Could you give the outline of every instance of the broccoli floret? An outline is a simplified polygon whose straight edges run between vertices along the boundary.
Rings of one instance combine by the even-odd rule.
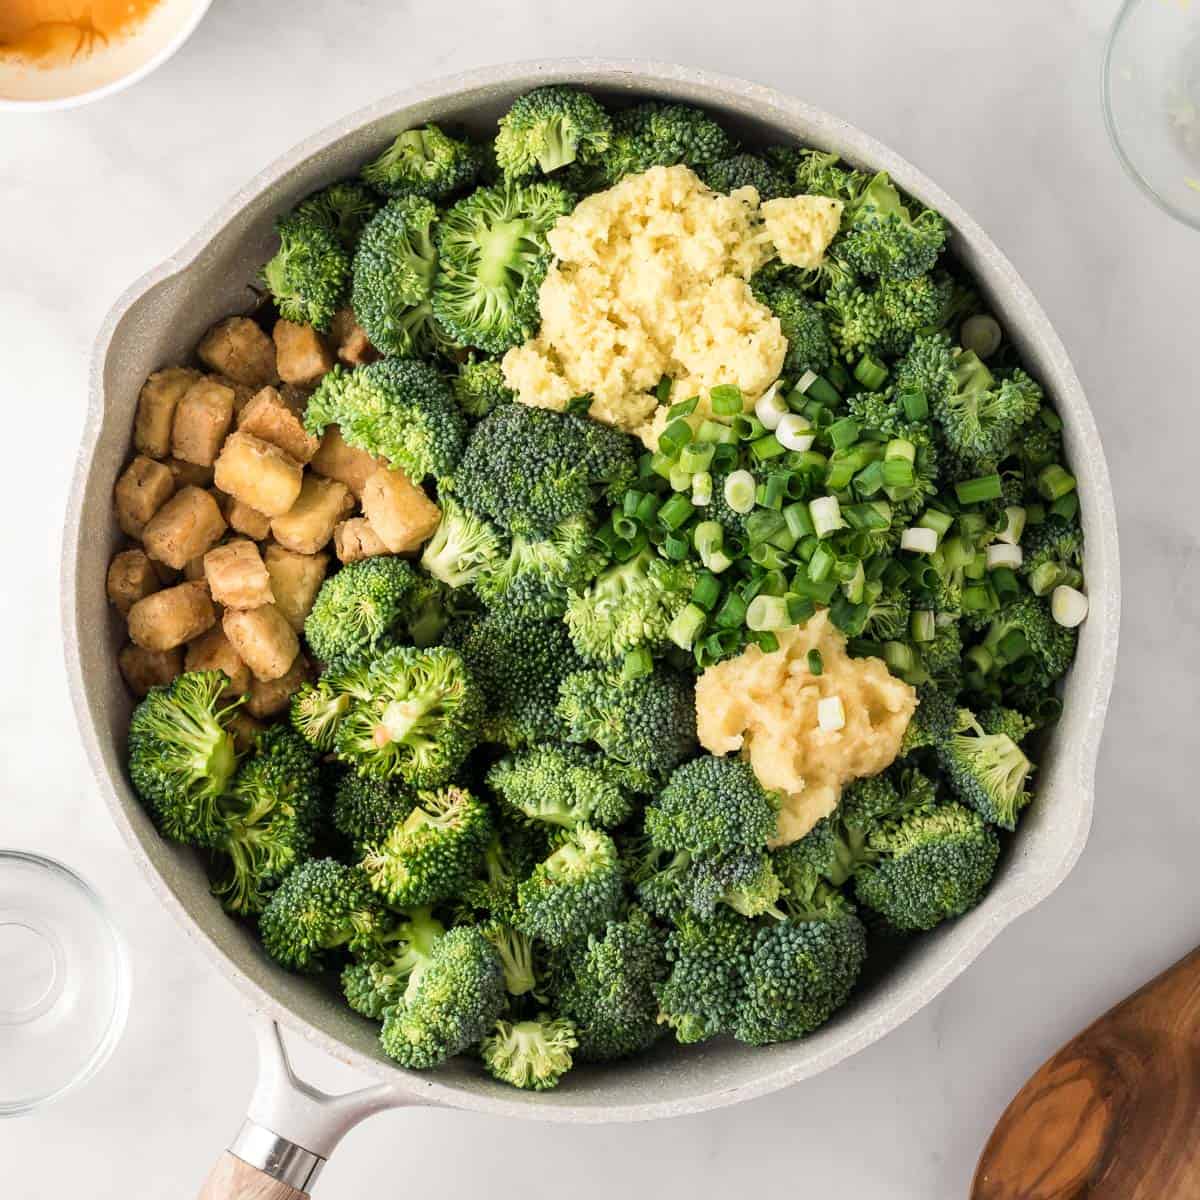
[[[418,196],[439,201],[474,183],[483,162],[480,150],[467,142],[451,138],[431,123],[423,127],[402,132],[381,155],[362,169],[361,176],[370,185],[388,196]]]
[[[484,513],[511,532],[535,539],[549,537],[564,520],[589,512],[600,497],[622,492],[635,476],[636,462],[632,440],[625,434],[587,418],[512,403],[496,410],[476,425],[454,479],[455,494],[469,508]]]
[[[564,625],[559,621],[544,621],[522,615],[503,606],[450,627],[447,642],[458,649],[483,695],[482,739],[515,749],[548,740],[562,740],[567,729],[556,711],[561,681],[584,664],[573,648]]]
[[[771,162],[757,155],[748,153],[738,153],[707,164],[699,173],[706,184],[715,191],[729,193],[744,187],[755,187],[761,202],[790,195],[791,189],[788,182]]]
[[[880,641],[905,640],[908,634],[911,606],[911,601],[907,592],[901,588],[885,588],[868,606],[863,632],[863,636]]]
[[[450,786],[437,791],[420,793],[411,812],[380,841],[366,849],[361,865],[373,888],[393,906],[406,907],[434,902],[454,895],[478,868],[492,835],[492,820],[486,804],[458,786]]]
[[[350,260],[338,237],[322,224],[293,216],[278,222],[279,249],[263,268],[262,279],[283,318],[293,322],[312,325],[319,330],[328,330],[334,313],[343,301],[350,274]]]
[[[423,572],[414,572],[415,582],[402,603],[398,629],[417,648],[427,648],[440,642],[447,626],[453,617],[474,609],[473,601],[464,598],[465,593],[457,592]]]
[[[780,915],[775,908],[783,889],[770,857],[760,849],[738,849],[700,858],[687,851],[666,851],[655,847],[648,837],[639,837],[625,850],[624,863],[627,878],[636,888],[639,900],[648,911],[665,920],[674,921],[685,911],[706,918],[722,903],[745,916]]]
[[[517,813],[529,820],[570,829],[585,824],[607,828],[619,825],[629,817],[633,808],[626,772],[603,756],[578,747],[545,744],[503,758],[488,771],[487,783]]]
[[[485,1067],[494,1078],[522,1089],[540,1091],[554,1088],[573,1065],[572,1052],[578,1044],[575,1026],[571,1021],[542,1012],[532,1019],[513,1023],[503,1020],[497,1021],[492,1031],[481,1043],[480,1054]]]
[[[401,921],[385,935],[386,945],[366,960],[349,965],[343,971],[341,979],[343,992],[352,1009],[374,1020],[382,1020],[387,1010],[414,994],[421,976],[432,960],[434,950],[446,932],[442,923],[433,916],[430,907],[423,906],[404,914]]]
[[[555,849],[518,888],[517,928],[553,947],[561,947],[600,928],[617,917],[623,897],[623,876],[615,844],[607,834],[586,826],[579,826],[565,833]]]
[[[332,666],[337,660],[338,672],[329,672],[331,698],[336,699],[336,693],[345,690],[359,698],[365,689],[358,672],[351,668],[350,659],[376,647],[399,619],[416,578],[413,568],[402,559],[386,556],[375,556],[345,566],[323,582],[305,623],[305,638],[316,657]]]
[[[904,280],[884,280],[869,288],[850,274],[834,282],[825,297],[824,306],[833,339],[845,355],[864,353],[901,354],[909,349],[917,333],[938,320],[947,299],[945,282],[926,275]]]
[[[462,926],[451,930],[440,939],[411,996],[387,1011],[379,1041],[386,1055],[409,1069],[429,1069],[480,1041],[498,1018],[506,1002],[502,969],[496,951],[478,927]]]
[[[440,372],[425,362],[401,358],[387,358],[348,372],[335,365],[309,399],[305,419],[306,430],[319,436],[330,423],[338,424],[346,443],[385,459],[419,484],[428,474],[440,478],[449,474],[461,457],[465,441],[465,420]]]
[[[918,706],[905,731],[900,748],[900,756],[905,756],[921,748],[938,746],[947,741],[952,734],[957,720],[958,705],[955,691],[928,684],[918,687]]]
[[[373,892],[363,871],[328,858],[306,860],[293,869],[284,879],[259,917],[260,934],[265,951],[282,966],[303,971],[319,968],[327,951],[340,948],[367,953],[378,951],[388,923],[383,906]]]
[[[533,993],[538,986],[539,971],[535,961],[533,940],[524,933],[498,920],[491,920],[482,927],[485,934],[499,955],[504,973],[506,991],[514,998]]]
[[[734,154],[734,145],[722,128],[705,111],[683,104],[647,101],[617,113],[613,122],[614,134],[611,147],[604,161],[608,182],[615,183],[628,174],[643,172],[652,167],[684,164],[697,170]]]
[[[649,548],[626,562],[615,564],[602,572],[585,591],[572,593],[567,602],[565,620],[573,642],[581,655],[592,661],[611,662],[635,647],[644,646],[653,651],[662,650],[669,642],[668,631],[675,618],[689,601],[695,580],[694,571],[690,565],[668,561]]]
[[[464,412],[470,417],[482,418],[498,406],[514,401],[515,393],[506,385],[500,359],[479,357],[473,353],[458,365],[456,373],[450,381],[453,395]]]
[[[668,967],[665,951],[665,936],[641,909],[633,908],[624,920],[609,922],[606,927],[567,952],[557,999],[560,1012],[576,1024],[579,1039],[578,1059],[591,1062],[611,1061],[645,1050],[656,1041],[661,1031],[655,989],[667,977]]]
[[[906,203],[885,172],[879,172],[856,196],[843,216],[842,233],[838,241],[838,254],[855,269],[865,274],[891,280],[910,280],[932,269],[948,237],[949,227],[941,215],[910,200]]]
[[[474,580],[475,593],[488,605],[502,604],[526,616],[537,617],[560,617],[566,610],[570,594],[588,583],[605,564],[606,556],[594,540],[591,517],[581,514],[562,521],[546,539],[532,540],[520,535],[513,536],[507,556],[482,568]]]
[[[353,181],[340,181],[311,194],[296,207],[295,216],[321,226],[333,233],[348,252],[353,251],[367,222],[373,217],[380,207],[379,199],[366,187]]]
[[[344,774],[336,786],[330,814],[333,827],[350,842],[355,851],[361,854],[366,847],[382,842],[397,824],[402,823],[415,809],[416,797],[396,782],[367,778],[352,771]]]
[[[769,308],[779,321],[788,346],[783,368],[785,373],[798,376],[809,370],[820,373],[829,368],[833,355],[833,348],[829,332],[820,308],[803,293],[798,279],[793,275],[761,271],[750,280],[754,297]]]
[[[979,723],[986,734],[1006,734],[1019,745],[1038,724],[1035,719],[1015,709],[998,705],[994,705],[980,711],[978,715]]]
[[[968,709],[960,709],[955,732],[938,750],[938,757],[953,792],[962,803],[973,809],[988,822],[1009,830],[1015,829],[1018,815],[1032,798],[1026,787],[1034,766],[1014,740],[1006,733],[987,734]]]
[[[776,835],[780,796],[763,788],[749,765],[738,758],[704,755],[676,767],[657,799],[645,809],[645,830],[654,845],[668,851],[689,851],[698,855],[719,853],[742,847],[761,847]]]
[[[1040,410],[1042,395],[1040,387],[1024,372],[1018,371],[998,382],[972,351],[958,353],[955,362],[955,390],[936,403],[931,398],[931,409],[941,429],[943,438],[952,456],[968,469],[978,469],[997,460],[1015,436]]]
[[[797,189],[806,194],[827,196],[849,203],[864,190],[870,181],[869,177],[844,165],[836,153],[804,148],[798,152],[793,169]]]
[[[131,718],[127,744],[130,778],[140,798],[149,808],[164,836],[199,846],[212,846],[223,831],[218,804],[237,768],[238,757],[229,724],[242,699],[227,699],[228,678],[219,670],[184,673],[167,686],[154,688],[136,707]]]
[[[1027,663],[1031,665],[1038,681],[1044,686],[1048,686],[1064,674],[1070,666],[1074,656],[1078,631],[1060,626],[1053,618],[1047,601],[1031,594],[1023,594],[1000,612],[990,625],[983,644],[1002,673],[1012,674]]]
[[[555,221],[574,207],[571,193],[553,183],[511,184],[480,188],[453,205],[437,224],[436,237],[439,259],[432,300],[435,316],[459,343],[497,354],[524,341],[533,334],[539,323],[538,292],[551,260],[546,234]]]
[[[696,743],[695,707],[692,684],[679,673],[660,666],[651,673],[631,680],[622,679],[620,669],[597,669],[578,671],[567,676],[561,684],[558,714],[566,724],[568,740],[580,743],[595,742],[611,757],[651,778],[671,770],[695,751]]]
[[[290,723],[311,746],[320,751],[330,751],[334,745],[338,726],[356,699],[367,699],[370,695],[368,677],[372,649],[354,654],[344,654],[332,660],[316,684],[305,683],[293,696],[290,703]],[[380,638],[375,638],[375,646],[380,645]],[[321,627],[327,632],[328,623]]]
[[[479,572],[490,567],[494,569],[503,559],[503,535],[485,519],[463,507],[450,496],[442,499],[442,516],[438,526],[422,553],[420,564],[429,574],[452,588],[459,588],[471,583]]]
[[[253,755],[240,767],[232,782],[228,796],[221,801],[222,827],[215,847],[228,862],[212,888],[229,911],[243,915],[261,912],[278,881],[310,852],[320,811],[320,777],[313,751],[301,737],[287,726],[276,725],[260,734]]]
[[[1082,568],[1083,535],[1079,525],[1052,513],[1041,524],[1027,528],[1021,540],[1023,559],[1020,571],[1030,582],[1038,595],[1046,595],[1057,584],[1078,573]]]
[[[518,885],[550,851],[547,835],[549,828],[509,818],[506,812],[502,811],[494,815],[496,832],[484,853],[481,871],[460,889],[453,910],[456,923],[487,922],[489,929],[493,924],[510,928],[516,912],[516,894]]]
[[[612,121],[596,100],[586,93],[564,85],[549,85],[535,90],[519,98],[500,120],[495,149],[498,164],[509,176],[520,178],[532,175],[539,169],[546,175],[577,161],[583,164],[595,162],[608,149],[612,134]]]
[[[919,333],[893,371],[896,393],[919,392],[924,396],[931,411],[938,410],[956,389],[955,366],[955,350],[949,338],[944,333]]]
[[[355,316],[372,344],[383,353],[410,356],[428,354],[446,347],[447,339],[434,320],[430,300],[437,262],[432,232],[437,213],[431,201],[411,195],[388,202],[365,226],[353,261],[352,304]]]
[[[978,814],[958,804],[950,804],[914,813],[894,822],[887,822],[871,834],[868,845],[874,859],[859,870],[855,882],[857,900],[882,916],[895,928],[910,931],[930,929],[947,919],[961,915],[978,902],[990,882],[999,854],[999,838]]]

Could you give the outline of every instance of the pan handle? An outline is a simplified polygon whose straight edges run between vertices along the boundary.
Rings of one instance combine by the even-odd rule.
[[[278,1024],[260,1013],[254,1019],[260,1071],[245,1121],[228,1149],[221,1155],[205,1183],[198,1200],[306,1200],[323,1166],[343,1136],[359,1122],[383,1110],[422,1103],[393,1085],[381,1084],[338,1096],[323,1093],[297,1077],[291,1067]]]

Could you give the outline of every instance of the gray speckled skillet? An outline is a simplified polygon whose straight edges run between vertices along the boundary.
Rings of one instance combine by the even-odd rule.
[[[89,411],[68,510],[63,553],[63,622],[71,690],[87,752],[113,816],[157,894],[258,1012],[382,1081],[365,1106],[422,1103],[562,1122],[604,1122],[659,1118],[714,1108],[771,1092],[828,1068],[893,1030],[945,988],[1007,924],[1045,898],[1068,874],[1084,846],[1092,817],[1094,769],[1115,663],[1119,617],[1118,543],[1113,498],[1097,428],[1067,354],[1028,287],[987,235],[950,197],[905,160],[847,123],[763,86],[667,64],[576,59],[489,68],[418,86],[364,109],[302,143],[249,182],[184,248],[134,284],[113,307],[97,338],[91,369]],[[130,702],[114,663],[122,625],[105,602],[105,567],[120,538],[112,513],[111,490],[127,454],[138,386],[151,370],[184,358],[212,320],[248,308],[247,286],[272,248],[272,218],[312,189],[352,172],[399,131],[432,119],[485,132],[516,95],[536,85],[569,80],[615,99],[655,96],[705,105],[745,138],[796,141],[835,150],[856,165],[886,169],[901,186],[946,215],[954,230],[954,250],[971,271],[1064,418],[1068,451],[1079,483],[1087,545],[1091,615],[1082,630],[1077,661],[1066,683],[1065,710],[1039,771],[1039,793],[988,896],[975,911],[914,943],[890,973],[868,984],[828,1026],[801,1042],[754,1050],[725,1043],[682,1050],[668,1045],[628,1064],[578,1070],[556,1092],[522,1094],[486,1079],[469,1060],[426,1074],[407,1073],[386,1062],[377,1048],[374,1027],[312,981],[285,973],[267,960],[249,933],[223,915],[193,854],[161,840],[137,802],[121,765]],[[312,1127],[291,1121],[298,1142],[318,1158],[337,1138],[314,1117]],[[286,1116],[269,1105],[265,1084],[256,1114],[278,1134]],[[276,1146],[272,1174],[297,1182],[301,1169],[285,1166]],[[248,1160],[269,1159],[244,1138],[238,1153]],[[361,1111],[339,1117],[343,1126]]]

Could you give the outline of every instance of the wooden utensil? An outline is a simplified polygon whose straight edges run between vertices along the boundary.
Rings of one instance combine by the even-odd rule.
[[[971,1192],[971,1200],[1200,1200],[1200,952],[1199,948],[1092,1024],[1045,1063],[1019,1091],[995,1128],[981,1156]]]

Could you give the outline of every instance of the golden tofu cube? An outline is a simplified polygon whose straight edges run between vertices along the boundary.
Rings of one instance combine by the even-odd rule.
[[[329,562],[329,555],[321,553],[310,555],[295,552],[272,542],[266,548],[264,558],[276,605],[297,633],[302,632],[304,624],[327,573]]]
[[[210,492],[194,487],[186,487],[174,495],[148,522],[143,533],[143,545],[149,556],[177,570],[183,570],[191,560],[202,556],[220,540],[227,528],[216,501]]]
[[[266,682],[283,677],[293,665],[299,650],[297,634],[279,609],[272,603],[250,610],[227,610],[221,619],[224,632],[256,679]]]
[[[317,451],[321,440],[304,429],[302,417],[303,404],[297,409],[292,407],[281,393],[273,387],[266,387],[257,392],[238,416],[238,429],[277,446],[298,462],[307,463]]]
[[[123,614],[128,613],[133,604],[160,589],[160,582],[150,559],[142,549],[129,549],[114,555],[107,573],[107,592],[110,602]]]
[[[347,306],[335,313],[331,328],[331,337],[337,349],[337,357],[344,364],[351,367],[376,361],[380,356],[378,351],[371,345],[365,332],[358,324],[352,309]]]
[[[189,486],[207,488],[213,483],[213,468],[211,464],[206,466],[187,462],[176,458],[168,458],[165,464],[171,472],[177,489]]]
[[[286,514],[273,518],[271,525],[272,536],[284,548],[303,554],[316,554],[331,540],[335,525],[353,509],[354,503],[349,490],[343,483],[309,473],[305,475],[300,493],[291,509]]]
[[[173,422],[177,404],[192,384],[201,377],[199,372],[191,368],[171,367],[154,373],[148,378],[140,391],[134,427],[134,444],[139,453],[155,459],[165,458],[169,452]]]
[[[170,498],[175,490],[175,482],[166,465],[138,454],[120,477],[115,487],[114,498],[118,523],[123,532],[134,538],[141,538],[148,523]]]
[[[147,650],[168,651],[193,639],[214,626],[216,622],[216,613],[205,584],[201,582],[186,582],[154,593],[135,603],[128,614],[129,636],[134,643]]]
[[[228,692],[236,697],[248,693],[251,683],[251,672],[226,636],[219,624],[187,644],[183,669],[188,672],[210,670],[221,670],[230,681]]]
[[[314,386],[334,365],[334,358],[321,334],[312,325],[295,323],[281,318],[273,327],[273,339],[275,344],[277,368],[280,378],[285,382],[305,386]]]
[[[204,555],[198,555],[187,562],[183,569],[183,578],[188,581],[204,581],[207,586],[207,581],[204,562]]]
[[[213,464],[232,423],[234,410],[234,390],[211,378],[202,378],[191,386],[177,405],[172,430],[171,448],[173,456],[186,462],[207,467]]]
[[[235,539],[207,551],[203,559],[205,575],[213,601],[231,609],[251,609],[274,602],[270,579],[256,544],[246,539]]]
[[[309,464],[313,471],[325,477],[335,479],[345,484],[357,499],[361,500],[366,481],[383,463],[367,452],[347,444],[343,438],[338,426],[332,425],[326,429],[319,448]]]
[[[358,561],[368,557],[389,554],[390,552],[377,535],[366,518],[358,517],[341,522],[335,527],[334,534],[335,551],[340,562],[344,564]]]
[[[291,509],[300,493],[303,473],[302,465],[276,446],[253,435],[239,431],[229,435],[216,461],[214,478],[217,488],[268,517],[280,516]]]
[[[263,541],[270,533],[270,518],[231,496],[218,491],[217,498],[229,527],[255,541]]]
[[[248,699],[244,708],[253,718],[267,719],[280,713],[287,709],[291,697],[311,677],[311,665],[301,652],[287,673],[275,680],[263,681],[252,678]]]
[[[257,389],[276,382],[278,378],[274,344],[261,327],[248,317],[236,316],[217,322],[204,336],[197,348],[197,355],[210,369],[236,383]]]
[[[374,472],[366,482],[362,499],[364,513],[377,536],[392,553],[400,554],[416,552],[436,529],[441,517],[440,509],[403,472],[381,467]]]
[[[139,698],[145,697],[153,687],[166,685],[183,672],[183,651],[178,647],[163,651],[150,650],[129,642],[118,654],[118,665],[122,675],[131,692]]]

